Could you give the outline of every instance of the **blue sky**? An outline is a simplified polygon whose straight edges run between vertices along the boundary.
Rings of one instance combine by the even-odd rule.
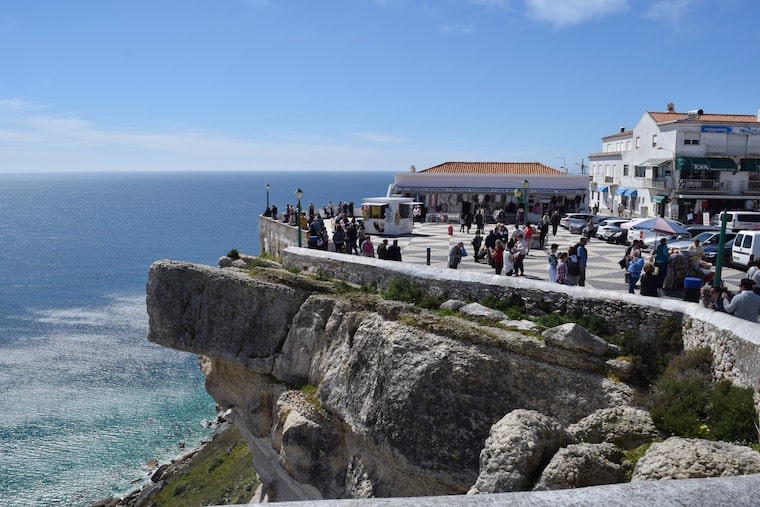
[[[4,2],[0,9],[0,172],[166,170],[299,170],[406,171],[411,164],[421,169],[449,161],[536,161],[577,173],[582,159],[601,150],[601,137],[634,125],[645,111],[664,111],[671,101],[679,112],[702,107],[706,112],[756,114],[760,105],[757,29],[760,5],[756,0],[403,0],[26,0]]]

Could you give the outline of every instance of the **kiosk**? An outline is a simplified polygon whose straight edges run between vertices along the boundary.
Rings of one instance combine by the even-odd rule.
[[[414,207],[422,204],[408,197],[373,197],[363,199],[362,206],[362,213],[365,231],[370,234],[395,236],[413,233]]]

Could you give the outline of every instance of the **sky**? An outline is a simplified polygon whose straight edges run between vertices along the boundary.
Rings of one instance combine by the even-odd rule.
[[[671,101],[679,112],[700,108],[709,113],[757,114],[760,104],[757,28],[760,3],[754,0],[43,0],[5,1],[0,7],[0,172],[117,171],[274,171],[314,170],[406,172],[413,165],[420,170],[449,161],[539,162],[577,174],[591,153],[601,152],[601,138],[635,125],[646,111],[664,111]]]

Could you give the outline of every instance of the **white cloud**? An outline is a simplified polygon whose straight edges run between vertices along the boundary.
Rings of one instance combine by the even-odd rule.
[[[419,152],[408,146],[402,137],[387,133],[367,132],[351,133],[342,138],[324,136],[254,139],[231,137],[223,133],[189,129],[160,132],[147,132],[123,128],[105,129],[75,115],[46,114],[43,108],[15,99],[0,99],[0,172],[80,171],[130,171],[153,170],[178,171],[209,170],[307,170],[312,169],[335,170],[390,170],[408,167],[410,161],[420,156]],[[394,145],[394,150],[388,150],[388,145]]]
[[[627,0],[525,0],[526,7],[528,16],[537,21],[546,22],[557,28],[576,25],[589,20],[606,16],[624,10],[628,7]]]
[[[697,0],[657,0],[650,6],[646,13],[646,17],[656,20],[663,21],[678,21],[685,13],[691,5],[696,3]]]

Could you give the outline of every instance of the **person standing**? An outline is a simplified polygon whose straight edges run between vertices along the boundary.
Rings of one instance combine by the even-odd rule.
[[[471,242],[471,244],[473,247],[474,255],[473,253],[474,262],[479,263],[480,253],[480,249],[482,242],[482,238],[479,231],[480,230],[476,230],[475,236]]]
[[[643,273],[640,280],[640,295],[647,296],[657,297],[659,296],[657,284],[658,282],[658,277],[655,273],[655,267],[650,263],[646,263],[643,268]]]
[[[556,278],[556,283],[568,285],[568,272],[566,262],[568,254],[562,251],[558,256],[558,260]]]
[[[478,232],[481,234],[485,233],[484,232],[484,218],[483,214],[481,210],[480,211],[479,209],[474,218],[476,227],[476,232]]]
[[[489,254],[492,262],[492,264],[495,269],[495,274],[500,275],[502,271],[504,264],[503,265],[504,243],[500,240],[495,240],[495,246],[489,250]]]
[[[518,238],[513,250],[514,258],[514,272],[515,276],[524,276],[524,259],[527,254],[527,243],[524,237],[521,232],[518,236]]]
[[[466,255],[466,251],[464,250],[463,243],[459,242],[450,249],[448,263],[448,267],[452,269],[457,269],[458,264],[461,262],[461,258]]]
[[[557,279],[557,267],[558,263],[557,254],[558,244],[554,243],[550,246],[550,251],[547,256],[547,270],[550,283],[556,283]]]
[[[402,261],[401,250],[398,244],[398,240],[394,238],[392,245],[387,248],[387,260]]]
[[[375,257],[375,251],[374,246],[371,240],[371,235],[365,234],[364,240],[361,244],[361,251],[363,256],[370,257]]]
[[[543,249],[545,244],[550,224],[549,222],[549,218],[548,214],[545,214],[544,217],[539,224],[539,249]]]
[[[668,269],[669,251],[666,238],[661,238],[660,242],[655,251],[654,260],[654,265],[657,269],[657,282],[658,288],[663,288],[663,283]]]
[[[379,259],[386,260],[388,259],[387,252],[388,245],[388,241],[387,239],[383,239],[381,243],[377,248],[376,254]]]
[[[633,258],[629,262],[627,271],[628,273],[628,292],[632,294],[634,293],[634,289],[641,276],[644,265],[644,261],[639,250],[634,250]]]
[[[578,260],[580,271],[578,278],[577,286],[585,286],[586,272],[587,263],[588,259],[588,252],[586,246],[588,240],[587,237],[581,237],[579,242],[576,246],[576,253]]]
[[[754,282],[748,278],[744,278],[740,280],[739,289],[739,293],[735,295],[729,301],[728,294],[724,292],[722,296],[724,300],[723,305],[725,311],[732,314],[737,317],[752,322],[758,322],[758,314],[760,311],[760,295],[754,293]]]

